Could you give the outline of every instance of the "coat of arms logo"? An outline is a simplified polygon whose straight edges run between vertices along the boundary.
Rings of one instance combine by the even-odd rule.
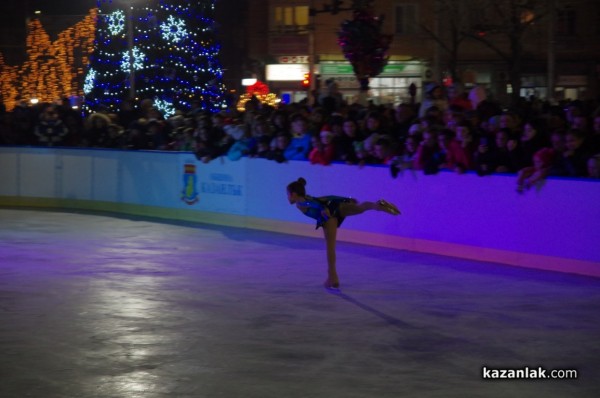
[[[194,164],[188,163],[184,165],[183,185],[183,189],[181,195],[182,200],[189,205],[192,205],[199,201],[198,192],[196,188],[197,179],[196,172],[196,165]]]

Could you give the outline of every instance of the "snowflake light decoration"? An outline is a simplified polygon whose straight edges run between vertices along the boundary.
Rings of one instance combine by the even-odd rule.
[[[167,118],[171,116],[175,113],[175,109],[172,103],[165,100],[162,100],[158,98],[157,97],[154,101],[154,106],[162,113],[165,118]]]
[[[90,69],[87,74],[85,78],[83,89],[84,94],[88,94],[92,92],[96,78],[96,72],[94,69]]]
[[[172,16],[169,16],[168,20],[160,25],[162,33],[162,37],[167,41],[177,43],[182,40],[189,34],[185,27],[185,21],[181,19],[177,19]]]
[[[140,49],[136,47],[132,49],[134,61],[133,62],[133,67],[135,70],[139,70],[143,68],[146,55],[139,50]],[[125,72],[129,72],[130,68],[130,58],[129,51],[127,50],[123,52],[121,64],[121,69]]]
[[[118,10],[106,16],[108,24],[108,29],[113,36],[118,34],[124,30],[125,19],[125,15],[123,11]]]

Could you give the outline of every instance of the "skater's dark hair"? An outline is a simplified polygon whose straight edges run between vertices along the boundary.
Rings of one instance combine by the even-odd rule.
[[[289,193],[295,193],[300,196],[302,197],[306,196],[306,192],[305,187],[307,182],[304,178],[300,177],[299,179],[289,184],[288,183],[287,190]]]

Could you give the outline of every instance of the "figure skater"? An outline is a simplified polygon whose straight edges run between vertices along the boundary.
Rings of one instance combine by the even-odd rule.
[[[307,216],[316,219],[316,228],[323,227],[327,250],[328,276],[324,284],[327,289],[339,289],[339,280],[336,268],[336,241],[337,231],[346,217],[351,216],[358,215],[370,210],[382,211],[395,216],[401,214],[396,206],[382,199],[375,202],[359,202],[353,198],[336,196],[326,196],[317,198],[307,195],[305,189],[306,181],[303,177],[287,185],[287,194],[290,204],[295,204],[300,211]]]

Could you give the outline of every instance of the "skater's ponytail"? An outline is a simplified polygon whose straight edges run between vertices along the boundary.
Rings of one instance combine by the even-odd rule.
[[[304,178],[300,177],[295,181],[291,183],[287,186],[287,191],[290,193],[295,193],[299,196],[303,197],[306,196],[306,192],[305,188],[306,184],[306,180]]]

